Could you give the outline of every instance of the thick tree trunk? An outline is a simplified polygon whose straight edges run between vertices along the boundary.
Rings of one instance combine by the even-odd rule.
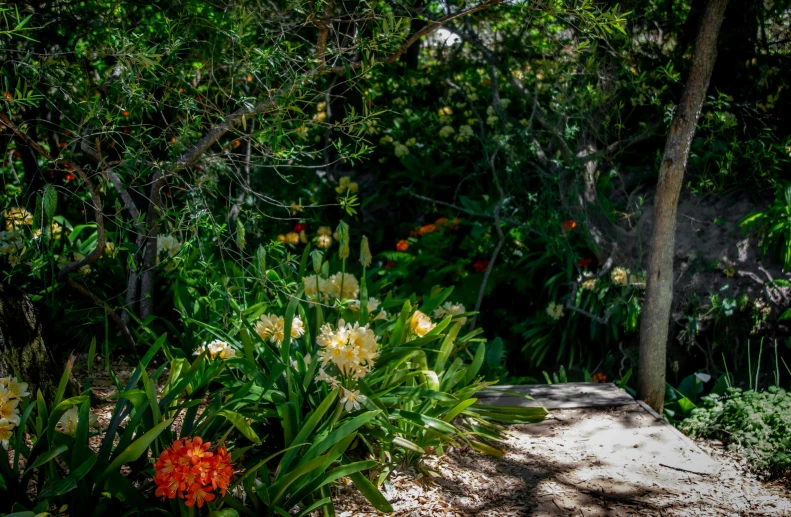
[[[677,206],[690,146],[716,59],[718,35],[728,0],[708,0],[704,9],[696,40],[690,75],[671,124],[660,169],[654,206],[654,224],[650,244],[645,302],[641,322],[641,335],[637,393],[640,398],[661,414],[664,401],[666,366],[666,349],[673,288],[673,264]]]
[[[53,399],[61,376],[64,370],[62,365],[57,365],[43,341],[41,324],[32,302],[21,290],[0,283],[0,377],[17,376],[18,380],[29,384],[29,392],[34,396],[39,388],[47,401]],[[69,387],[67,394],[75,394],[74,385]]]

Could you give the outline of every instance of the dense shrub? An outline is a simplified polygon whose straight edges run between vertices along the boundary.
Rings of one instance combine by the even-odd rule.
[[[744,391],[738,388],[728,388],[723,396],[712,395],[703,397],[702,407],[693,410],[690,416],[679,425],[680,429],[691,436],[719,439],[747,458],[754,469],[763,474],[775,476],[791,473],[791,394],[779,387],[771,387],[764,391]]]

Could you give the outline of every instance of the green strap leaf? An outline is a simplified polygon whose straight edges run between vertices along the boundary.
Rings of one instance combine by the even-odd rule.
[[[360,472],[356,472],[347,476],[351,479],[355,486],[366,499],[378,510],[385,513],[393,513],[393,508],[381,492]]]
[[[238,430],[248,439],[256,444],[260,444],[261,440],[242,415],[233,411],[225,410],[221,410],[216,414],[224,417],[233,424],[234,427]]]
[[[132,443],[111,462],[100,477],[100,481],[96,481],[98,485],[102,481],[109,475],[116,471],[123,465],[134,461],[144,454],[153,441],[173,422],[173,419],[168,419],[158,424]]]

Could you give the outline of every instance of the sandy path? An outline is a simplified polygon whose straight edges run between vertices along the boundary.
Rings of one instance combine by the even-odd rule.
[[[689,440],[635,403],[614,408],[564,409],[552,411],[551,418],[539,424],[512,427],[505,457],[491,458],[466,451],[455,451],[432,465],[443,476],[431,482],[424,478],[416,481],[414,473],[396,474],[386,492],[399,516],[743,516],[791,516],[790,494],[777,485],[766,484],[746,474],[732,462],[712,458]],[[338,515],[344,517],[377,514],[360,498],[343,489],[337,500]]]

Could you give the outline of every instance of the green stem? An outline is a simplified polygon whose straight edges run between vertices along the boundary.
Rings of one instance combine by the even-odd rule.
[[[343,409],[343,404],[338,400],[335,411],[333,415],[332,419],[330,422],[330,427],[334,426],[337,422],[339,419],[342,413]]]

